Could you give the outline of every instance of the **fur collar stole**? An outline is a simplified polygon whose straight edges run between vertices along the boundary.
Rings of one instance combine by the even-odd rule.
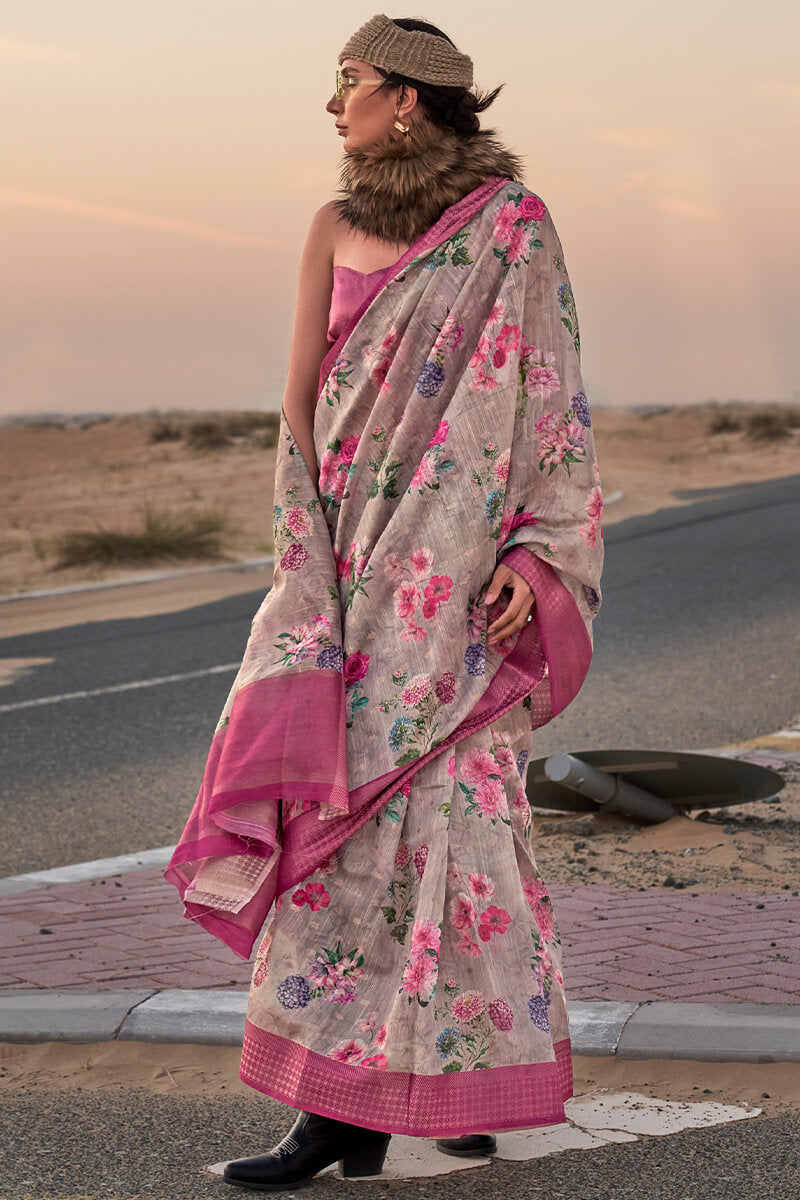
[[[502,145],[490,129],[466,135],[438,126],[424,118],[412,126],[410,135],[373,147],[362,149],[346,155],[341,167],[339,196],[335,202],[338,214],[351,228],[391,243],[404,242],[410,245],[435,223],[444,210],[461,199],[491,176],[507,177],[521,182],[521,159]]]

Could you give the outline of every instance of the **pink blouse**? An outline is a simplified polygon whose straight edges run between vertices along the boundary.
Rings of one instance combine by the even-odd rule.
[[[333,286],[327,335],[329,344],[333,346],[381,275],[387,275],[393,268],[382,268],[370,273],[365,273],[346,266],[334,266],[333,271]]]

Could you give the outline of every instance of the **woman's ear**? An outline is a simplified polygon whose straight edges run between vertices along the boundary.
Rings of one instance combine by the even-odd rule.
[[[396,116],[405,121],[411,113],[416,109],[418,96],[417,89],[403,83],[398,90],[398,104],[396,110]]]

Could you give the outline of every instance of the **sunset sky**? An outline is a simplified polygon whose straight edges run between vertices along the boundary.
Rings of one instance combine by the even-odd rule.
[[[333,195],[341,146],[324,106],[331,93],[337,53],[352,31],[376,11],[371,4],[218,0],[0,0],[0,264],[3,298],[0,410],[4,413],[124,411],[157,408],[279,408],[286,368],[299,253],[312,212]],[[479,85],[507,84],[488,117],[527,164],[525,182],[547,202],[561,238],[581,322],[585,391],[602,405],[692,403],[712,399],[800,400],[800,220],[800,82],[796,69],[800,24],[797,6],[768,0],[756,6],[733,0],[676,0],[659,6],[631,0],[550,5],[437,1],[387,15],[423,15],[441,26],[474,60]]]

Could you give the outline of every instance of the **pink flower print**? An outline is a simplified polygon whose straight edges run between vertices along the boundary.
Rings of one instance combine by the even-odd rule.
[[[285,521],[287,526],[295,537],[302,538],[308,535],[311,531],[311,522],[308,514],[305,509],[299,506],[294,506],[286,515]]]
[[[403,580],[406,574],[406,569],[401,558],[394,552],[390,552],[386,554],[384,561],[384,571],[387,577],[394,582],[398,583]]]
[[[490,392],[496,389],[498,386],[497,380],[495,379],[486,372],[485,368],[481,367],[470,385],[472,389],[481,392]]]
[[[421,996],[425,998],[430,994],[435,983],[437,971],[437,960],[426,954],[412,955],[403,971],[401,993],[411,997]]]
[[[415,921],[412,929],[411,946],[412,956],[416,954],[422,954],[429,949],[439,952],[441,939],[441,933],[438,925],[431,920],[423,919]]]
[[[383,1024],[376,1035],[375,1042],[376,1046],[380,1049],[385,1045],[387,1038],[387,1028],[386,1024]]]
[[[538,388],[541,396],[546,399],[560,387],[560,378],[557,371],[553,366],[546,364],[535,364],[530,367],[526,379],[528,386],[532,388]]]
[[[429,443],[429,448],[434,446],[443,444],[446,440],[449,430],[449,424],[447,420],[442,420],[439,424]]]
[[[334,557],[336,565],[337,578],[341,579],[349,574],[351,560],[349,552],[346,558],[341,558],[341,551],[336,547],[334,547]]]
[[[271,934],[266,931],[258,947],[256,957],[259,958],[267,954],[271,945]]]
[[[520,214],[524,220],[534,220],[538,221],[542,219],[547,211],[545,205],[538,196],[523,196],[520,207]]]
[[[365,1018],[358,1022],[357,1028],[359,1032],[366,1034],[371,1032],[374,1028],[377,1022],[377,1014],[374,1012],[368,1014]]]
[[[349,464],[353,461],[359,441],[359,437],[354,435],[350,435],[341,442],[340,455],[342,461]]]
[[[553,937],[556,928],[553,909],[551,904],[543,900],[535,906],[534,915],[536,922],[542,937],[549,939]]]
[[[464,330],[463,324],[457,323],[453,314],[449,314],[443,323],[439,332],[435,343],[436,347],[442,346],[447,354],[453,353],[460,344],[463,338]]]
[[[498,1031],[507,1032],[513,1028],[514,1020],[513,1011],[510,1006],[505,1000],[498,998],[489,1004],[487,1011],[491,1022]]]
[[[384,1070],[388,1068],[388,1061],[385,1054],[381,1053],[362,1059],[359,1065],[365,1067],[371,1067],[375,1069]]]
[[[594,548],[597,540],[597,533],[600,527],[598,522],[594,521],[589,521],[586,525],[580,526],[578,531],[580,536],[585,542],[588,548]]]
[[[359,652],[352,652],[347,655],[344,661],[343,668],[343,672],[346,685],[350,685],[364,678],[369,667],[371,655]]]
[[[407,624],[400,637],[407,642],[424,640],[427,636],[426,631],[412,620]]]
[[[456,684],[456,680],[454,672],[450,671],[445,671],[435,685],[435,693],[441,704],[448,704],[452,702],[455,696]]]
[[[525,788],[520,788],[516,794],[514,802],[515,809],[518,810],[524,809],[527,805],[527,798]]]
[[[455,778],[455,752],[452,752],[449,758],[447,770],[451,778]]]
[[[514,224],[519,215],[517,207],[513,201],[507,201],[496,211],[494,223],[494,237],[497,242],[507,242],[511,236],[514,228]]]
[[[453,897],[450,903],[451,924],[455,929],[466,930],[470,928],[476,923],[477,917],[474,905],[470,897],[465,893],[460,893]]]
[[[509,352],[515,352],[520,342],[520,326],[505,324],[502,328],[496,339],[496,346]]]
[[[507,353],[504,348],[498,347],[495,351],[493,357],[493,364],[496,369],[500,369],[505,365],[507,358]]]
[[[486,900],[491,899],[494,894],[494,884],[490,877],[482,873],[468,874],[468,882],[473,895],[479,900]]]
[[[424,454],[416,470],[409,486],[413,489],[423,490],[426,484],[434,482],[436,478],[436,464],[432,457],[428,454]]]
[[[482,955],[482,951],[477,942],[473,941],[469,934],[462,933],[457,946],[458,952],[466,956],[477,957]]]
[[[446,870],[446,882],[450,888],[457,889],[463,887],[463,878],[460,870],[454,862],[450,862]]]
[[[428,619],[435,617],[437,610],[437,601],[430,599],[426,599],[423,603],[422,612],[424,617]]]
[[[445,602],[450,598],[453,582],[451,577],[445,575],[439,576],[433,575],[424,590],[425,597],[434,600],[440,604]]]
[[[430,677],[425,674],[417,674],[400,693],[400,699],[402,703],[408,707],[415,707],[425,699],[432,689],[432,685]]]
[[[504,934],[511,920],[510,915],[506,910],[491,905],[482,913],[478,930],[478,935],[482,941],[488,941],[495,934]]]
[[[397,348],[400,339],[399,334],[396,328],[392,325],[380,345],[380,349],[388,354],[393,352]]]
[[[290,630],[291,643],[287,642],[285,648],[285,653],[290,656],[293,663],[299,662],[303,659],[316,654],[318,649],[317,636],[313,628],[308,625],[294,625]]]
[[[423,875],[429,852],[428,845],[421,845],[414,854],[414,863],[417,874],[420,879]]]
[[[495,324],[504,319],[507,311],[505,303],[501,300],[497,300],[494,304],[491,310],[488,322],[491,325]]]
[[[505,259],[507,263],[512,264],[519,262],[524,256],[526,251],[530,245],[530,235],[524,226],[518,226],[512,230],[505,253]]]
[[[494,464],[493,472],[496,479],[501,482],[507,480],[509,473],[511,452],[507,449]]]
[[[253,976],[253,985],[257,987],[261,986],[268,976],[268,961],[265,959],[258,963]]]
[[[407,865],[411,858],[411,852],[409,847],[405,842],[401,842],[396,852],[395,859],[395,867],[400,871]]]
[[[310,883],[303,889],[297,889],[292,896],[292,903],[299,908],[307,904],[312,911],[318,911],[322,908],[330,906],[330,895],[322,883]]]
[[[469,366],[474,370],[480,368],[485,363],[492,348],[492,342],[490,337],[486,334],[482,334],[472,355],[469,362]]]
[[[367,1048],[365,1044],[355,1040],[351,1040],[334,1049],[329,1055],[333,1060],[345,1063],[353,1063],[361,1057],[365,1052]]]
[[[322,908],[328,907],[330,902],[330,896],[325,886],[321,883],[311,883],[306,886],[306,895],[309,908],[313,911],[318,911]]]
[[[504,790],[500,781],[495,779],[488,779],[477,786],[475,797],[482,816],[494,817],[507,815],[508,811],[507,800]]]
[[[511,529],[514,530],[520,527],[527,526],[532,526],[538,524],[538,518],[529,512],[523,512],[513,516],[511,523]]]
[[[419,579],[425,576],[433,565],[434,557],[431,551],[428,547],[422,547],[414,551],[409,555],[409,561],[415,579]]]
[[[407,619],[413,616],[420,604],[421,594],[417,585],[413,583],[403,583],[394,591],[397,615],[402,619]]]
[[[495,746],[495,754],[498,765],[502,771],[510,770],[515,767],[516,761],[511,747],[506,743],[501,743]]]
[[[451,1005],[451,1011],[454,1018],[461,1023],[468,1023],[478,1018],[485,1011],[485,997],[479,991],[465,991],[453,999]]]
[[[340,504],[347,482],[347,476],[348,472],[345,470],[339,470],[335,477],[331,492],[333,499]]]
[[[319,466],[319,485],[320,491],[327,493],[330,491],[339,465],[339,458],[332,449],[326,448],[320,457]]]
[[[586,510],[587,516],[596,521],[601,521],[603,513],[603,498],[599,487],[595,487],[592,491]]]
[[[461,777],[467,784],[474,785],[487,781],[488,775],[496,771],[496,763],[492,754],[487,750],[480,748],[472,748],[465,753],[461,762]]]
[[[549,895],[548,890],[543,880],[539,878],[527,877],[521,879],[522,889],[532,913],[536,906],[542,898]]]

